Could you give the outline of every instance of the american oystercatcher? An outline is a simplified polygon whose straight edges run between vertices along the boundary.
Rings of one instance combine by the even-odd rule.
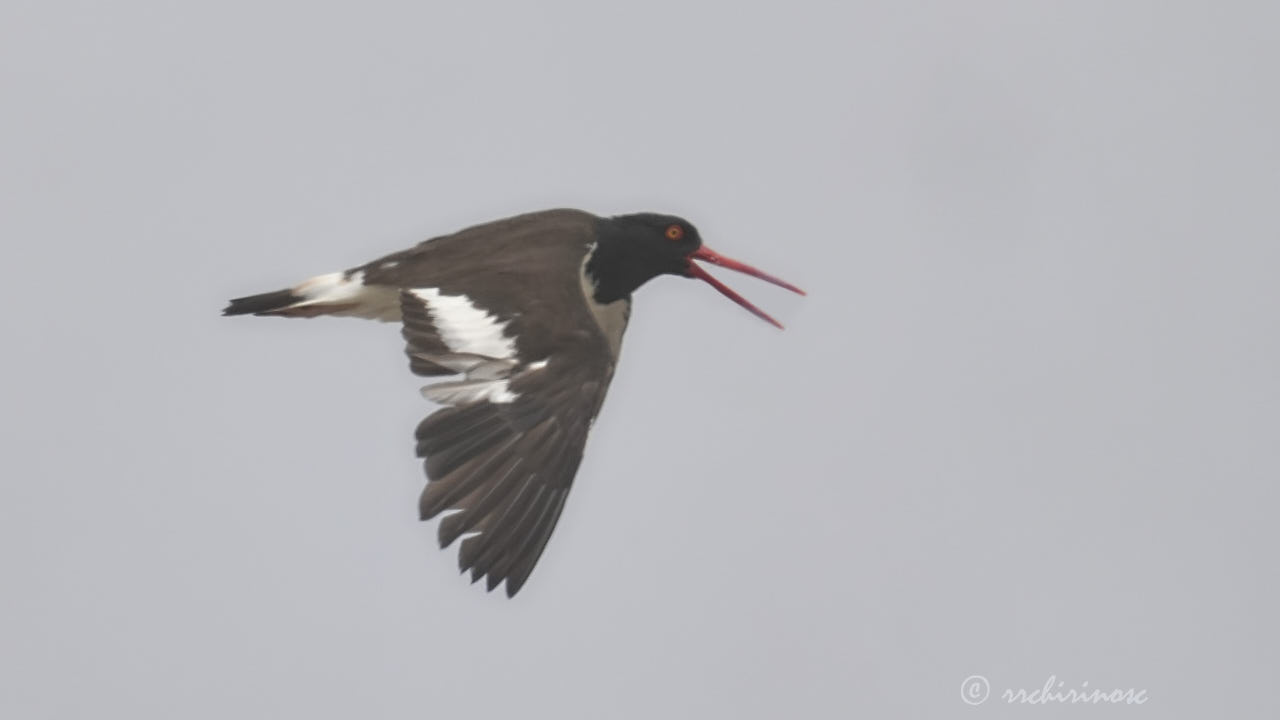
[[[589,430],[601,406],[616,365],[635,290],[661,273],[699,278],[768,323],[783,326],[699,267],[698,260],[751,275],[803,295],[799,288],[705,248],[695,227],[677,216],[643,213],[604,218],[577,210],[556,209],[499,220],[426,241],[354,269],[317,276],[291,288],[232,300],[222,314],[293,317],[346,316],[402,322],[411,371],[422,376],[462,376],[423,387],[423,396],[445,407],[427,416],[416,429],[417,455],[423,458],[428,482],[418,504],[422,520],[450,510],[437,529],[442,549],[462,536],[458,564],[476,580],[485,576],[490,591],[505,579],[507,596],[514,596],[528,579],[557,522],[581,460]]]

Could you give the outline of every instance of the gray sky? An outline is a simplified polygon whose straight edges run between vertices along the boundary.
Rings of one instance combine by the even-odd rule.
[[[0,12],[0,220],[5,266],[3,456],[0,460],[0,715],[7,718],[850,717],[1262,717],[1276,714],[1280,443],[1280,289],[1277,5],[1259,2],[978,2],[789,3],[761,9],[728,3],[540,3],[509,7],[411,2],[309,3],[8,2]],[[478,221],[558,205],[612,213],[654,209],[690,217],[711,246],[808,288],[805,300],[743,277],[725,279],[790,327],[781,334],[699,284],[665,277],[640,291],[617,375],[561,523],[529,584],[515,602],[466,584],[415,512],[423,477],[410,438],[429,408],[408,371],[396,327],[346,320],[221,319],[224,300],[346,267]],[[1070,686],[1146,689],[1143,707],[1010,707],[1000,692],[1041,687],[1052,674]],[[976,710],[961,701],[962,680],[987,676],[993,696]]]

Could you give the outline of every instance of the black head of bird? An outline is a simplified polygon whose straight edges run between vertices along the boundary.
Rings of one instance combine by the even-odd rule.
[[[638,213],[610,218],[600,223],[598,246],[592,254],[586,268],[595,283],[595,301],[606,304],[626,297],[646,282],[662,273],[701,279],[758,317],[780,328],[781,324],[711,275],[698,264],[699,260],[747,274],[803,295],[799,288],[746,264],[721,255],[704,246],[696,228],[688,221],[676,216],[652,213]]]

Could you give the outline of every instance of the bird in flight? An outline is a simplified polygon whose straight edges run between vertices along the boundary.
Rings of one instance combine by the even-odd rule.
[[[694,225],[679,217],[650,213],[602,217],[578,210],[556,209],[510,217],[441,236],[350,270],[315,276],[291,288],[232,300],[222,314],[290,317],[347,316],[401,323],[411,371],[423,377],[452,376],[421,389],[424,397],[444,407],[427,416],[416,428],[416,453],[423,458],[428,482],[418,505],[423,521],[450,510],[437,527],[442,549],[460,538],[459,565],[475,582],[484,576],[490,592],[505,579],[509,598],[524,586],[557,523],[584,452],[587,437],[613,375],[630,312],[632,292],[662,273],[700,279],[760,318],[780,328],[779,323],[707,272],[697,260],[741,272],[804,295],[798,287],[705,248]]]

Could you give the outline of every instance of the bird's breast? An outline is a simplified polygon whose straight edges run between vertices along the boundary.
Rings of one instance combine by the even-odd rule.
[[[595,248],[593,244],[583,259],[580,271],[581,287],[586,305],[605,338],[615,363],[619,355],[622,338],[628,323],[631,307],[631,301],[629,297],[606,303],[600,303],[595,299],[596,283],[587,269],[587,265]]]

